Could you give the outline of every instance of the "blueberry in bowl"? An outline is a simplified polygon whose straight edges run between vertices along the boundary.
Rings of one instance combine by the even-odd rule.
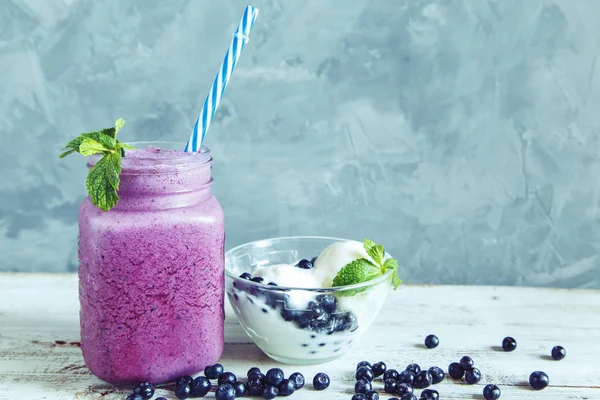
[[[230,249],[225,256],[226,278],[226,294],[241,326],[263,352],[273,359],[287,364],[318,364],[338,358],[348,351],[353,341],[366,332],[379,313],[390,287],[396,288],[400,283],[397,273],[398,264],[382,247],[368,240],[363,242],[325,237],[283,237],[252,242]]]

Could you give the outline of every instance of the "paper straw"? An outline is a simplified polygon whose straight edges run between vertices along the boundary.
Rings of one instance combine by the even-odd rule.
[[[233,37],[220,69],[214,81],[206,99],[203,107],[185,148],[185,152],[195,152],[199,151],[216,110],[219,104],[243,48],[248,39],[248,37],[259,11],[258,9],[252,6],[248,5],[245,10],[239,25],[233,34]]]

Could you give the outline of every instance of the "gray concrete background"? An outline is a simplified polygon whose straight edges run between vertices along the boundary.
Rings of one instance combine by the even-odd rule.
[[[368,237],[380,242],[401,261],[403,278],[408,282],[600,287],[599,173],[600,77],[596,70],[600,44],[600,1],[572,0],[409,0],[256,0],[260,15],[205,142],[214,152],[215,192],[226,212],[228,248],[250,240],[283,235],[330,235],[360,239]],[[127,121],[122,140],[186,140],[246,3],[239,0],[0,0],[0,271],[76,271],[77,206],[85,194],[84,158],[56,159],[62,144],[79,133],[104,127],[120,116]]]

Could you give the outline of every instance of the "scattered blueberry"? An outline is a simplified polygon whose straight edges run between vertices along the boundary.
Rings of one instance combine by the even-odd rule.
[[[250,396],[261,396],[263,392],[264,388],[264,385],[262,379],[258,377],[251,377],[247,382],[246,387],[247,391]]]
[[[331,313],[335,312],[337,304],[337,300],[335,296],[327,294],[318,295],[316,299],[320,305],[324,308],[326,312]]]
[[[211,387],[211,383],[207,378],[203,376],[199,376],[192,381],[191,386],[191,392],[192,396],[199,397],[203,397],[210,391]]]
[[[374,375],[372,369],[365,366],[358,368],[355,375],[356,380],[364,379],[370,382],[374,380]]]
[[[457,362],[454,362],[449,365],[448,370],[448,374],[454,379],[461,379],[464,375],[465,372],[461,365]]]
[[[255,277],[251,278],[251,281],[258,283],[262,283],[264,282],[264,278],[262,277]]]
[[[404,369],[407,371],[411,371],[416,374],[417,374],[421,371],[421,367],[417,364],[413,363],[414,364],[410,364]]]
[[[253,367],[249,369],[247,373],[247,377],[249,377],[254,373],[261,373],[261,370],[257,367]]]
[[[313,385],[316,390],[325,390],[330,384],[330,379],[328,375],[324,373],[318,373],[314,376],[313,381]]]
[[[300,389],[304,386],[305,382],[305,378],[304,377],[301,373],[297,372],[294,373],[289,376],[289,380],[295,383],[295,388],[296,390]]]
[[[433,380],[432,379],[432,384],[437,384],[441,382],[442,382],[445,377],[445,373],[444,372],[441,368],[436,366],[432,366],[428,370],[432,376]]]
[[[144,399],[141,394],[133,393],[126,398],[126,400],[144,400]]]
[[[252,276],[250,273],[246,272],[242,273],[239,277],[246,280],[251,280]]]
[[[566,355],[566,350],[561,346],[556,346],[552,348],[551,354],[553,359],[559,361],[557,360],[562,360]]]
[[[474,362],[472,358],[468,356],[463,356],[459,362],[464,371],[467,371],[474,367]]]
[[[179,384],[181,385],[176,385],[175,390],[175,395],[178,399],[183,400],[189,398],[191,394],[191,388],[189,384]]]
[[[266,383],[276,387],[283,381],[284,377],[284,372],[279,368],[272,368],[267,371],[266,376]]]
[[[495,400],[501,397],[501,391],[498,386],[491,384],[489,384],[484,387],[483,391],[483,395],[486,400]]]
[[[218,379],[218,384],[221,385],[228,383],[232,385],[237,382],[237,378],[236,375],[231,372],[224,372]]]
[[[428,370],[423,370],[416,374],[413,387],[417,388],[421,388],[420,389],[429,387],[432,383],[433,379],[431,374]]]
[[[245,395],[246,393],[246,385],[242,382],[235,382],[237,383],[233,384],[235,391],[236,398],[237,397],[241,397]]]
[[[481,372],[476,368],[472,368],[471,370],[467,370],[465,373],[465,381],[469,384],[475,384],[479,382],[481,378]]]
[[[357,364],[356,369],[357,370],[362,367],[367,367],[371,369],[372,367],[372,366],[369,362],[365,361],[362,361]]]
[[[352,400],[366,400],[366,396],[362,393],[355,393],[352,398]]]
[[[189,385],[192,383],[193,379],[191,376],[182,376],[176,380],[176,386],[183,385]]]
[[[148,382],[144,382],[139,384],[134,388],[134,394],[140,394],[144,400],[147,400],[152,398],[155,392],[154,388],[152,384]]]
[[[399,376],[399,374],[397,370],[393,369],[387,369],[383,376],[384,381],[388,379],[397,379]]]
[[[439,344],[439,340],[437,336],[432,334],[430,334],[425,338],[425,342],[424,343],[427,348],[431,349],[437,347]]]
[[[224,370],[222,365],[217,363],[211,366],[209,366],[205,367],[204,371],[204,375],[209,379],[217,379],[222,375]]]
[[[273,282],[269,282],[268,285],[273,286],[278,286],[277,283]]]
[[[248,380],[253,379],[258,379],[264,385],[266,382],[266,377],[263,373],[259,372],[253,372],[248,378]]]
[[[398,386],[397,390],[397,394],[400,396],[402,396],[405,394],[412,394],[414,391],[413,386],[407,383],[399,383]]]
[[[262,395],[263,399],[270,400],[274,398],[278,395],[278,388],[274,386],[270,385],[269,385],[264,388]]]
[[[360,379],[355,383],[355,387],[354,389],[355,393],[363,393],[363,394],[370,390],[372,390],[372,386],[371,382],[364,379]]]
[[[374,390],[371,390],[365,393],[365,398],[366,396],[367,400],[379,400],[379,394],[378,392]]]
[[[226,384],[219,385],[215,393],[215,399],[218,400],[234,400],[235,398],[235,389],[233,385],[229,383],[224,383]]]
[[[288,396],[294,393],[295,389],[296,389],[294,381],[292,381],[288,379],[284,379],[280,384],[278,387],[279,395],[284,396]]]
[[[381,361],[382,362],[378,362],[372,365],[372,369],[374,376],[374,377],[378,377],[382,375],[386,372],[387,367],[385,363]]]
[[[384,381],[384,390],[386,393],[393,394],[397,392],[398,387],[398,383],[396,380],[392,379],[388,379]]]
[[[411,371],[407,371],[405,370],[396,375],[396,380],[400,383],[404,383],[408,384],[412,386],[414,383],[415,377],[415,373]]]
[[[412,393],[407,393],[403,395],[402,396],[400,400],[418,400],[416,396]]]
[[[309,269],[313,268],[313,265],[310,260],[303,259],[298,262],[297,267],[301,268],[302,269]]]
[[[511,337],[505,337],[502,342],[502,347],[504,351],[510,352],[515,350],[517,346],[517,343],[515,339]]]
[[[434,400],[439,400],[439,392],[435,390],[430,389],[426,389],[421,392],[421,399],[425,399],[423,398]]]
[[[159,397],[153,400],[168,400],[166,398],[161,396],[162,397]]]
[[[549,378],[547,374],[541,371],[536,371],[531,374],[529,378],[529,382],[532,388],[536,390],[541,390],[548,386],[549,382]]]

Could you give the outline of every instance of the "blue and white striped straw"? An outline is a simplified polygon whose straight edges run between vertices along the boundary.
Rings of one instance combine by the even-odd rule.
[[[219,104],[243,48],[248,39],[249,34],[251,30],[259,11],[258,9],[252,6],[248,5],[245,10],[240,23],[233,35],[231,43],[222,63],[221,67],[213,83],[206,100],[185,148],[185,152],[195,152],[199,151],[216,110]]]

